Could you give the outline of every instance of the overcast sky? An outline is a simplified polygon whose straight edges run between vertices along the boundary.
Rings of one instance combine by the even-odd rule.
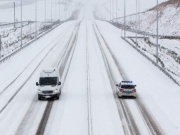
[[[140,1],[141,5],[142,10],[143,9],[147,9],[152,7],[156,5],[157,4],[157,0],[138,0],[137,1]],[[89,2],[98,4],[106,2],[109,2],[110,0],[72,0],[74,1]],[[130,0],[125,0],[125,1],[126,1],[127,5],[131,6],[130,5],[132,6],[136,3],[136,0]],[[124,0],[119,0],[118,1],[118,3],[122,3],[123,5],[124,2]],[[159,4],[160,3],[168,0],[159,0]],[[112,1],[114,0],[111,0]]]
[[[143,11],[144,11],[153,7],[156,6],[157,2],[157,0],[137,0],[138,1],[140,2],[140,10]],[[126,2],[126,10],[127,14],[132,14],[136,12],[136,0],[130,0],[125,0]],[[124,0],[116,0],[118,1],[118,7],[121,12],[122,17],[123,16],[124,8]],[[95,3],[99,5],[103,3],[107,3],[108,5],[109,1],[105,0],[88,0],[92,2],[90,3]],[[159,3],[161,3],[169,0],[159,0]],[[84,2],[89,1],[87,0],[78,0]],[[111,0],[111,2],[114,1],[115,3],[115,0]]]
[[[157,0],[137,0],[138,1],[140,1],[140,10],[143,11],[144,11],[153,7],[157,4]],[[127,14],[132,14],[136,12],[135,4],[136,4],[136,0],[129,0],[125,0],[126,2],[126,10]],[[111,0],[71,0],[74,2],[79,2],[91,4],[96,4],[100,5],[104,3],[108,4],[110,1]],[[116,0],[118,1],[118,6],[120,13],[118,16],[123,16],[123,15],[124,7],[123,9],[124,4],[124,0]],[[4,2],[15,1],[21,1],[19,0],[0,0],[0,3]],[[159,4],[160,3],[168,0],[159,0]],[[60,1],[58,0],[51,0],[54,2]],[[113,1],[115,4],[115,0],[112,0],[111,1],[111,2]],[[22,0],[25,1],[31,1],[29,0]],[[59,0],[62,1],[67,1],[65,0]],[[38,0],[41,1],[45,1],[43,0]],[[45,0],[48,1],[52,1],[50,0]],[[36,0],[31,0],[34,1]]]
[[[157,0],[137,0],[139,3],[140,1],[140,10],[143,11],[144,11],[153,7],[156,6],[157,2]],[[125,0],[126,2],[126,10],[127,14],[132,14],[136,12],[136,7],[135,9],[136,5],[136,0]],[[72,0],[73,1],[79,2],[77,1],[84,3],[88,3],[102,5],[104,3],[108,4],[111,1],[111,2],[113,1],[115,4],[116,0]],[[117,0],[118,2],[118,7],[120,11],[120,14],[117,16],[123,16],[124,12],[124,0]],[[169,0],[158,0],[160,4],[161,3]]]

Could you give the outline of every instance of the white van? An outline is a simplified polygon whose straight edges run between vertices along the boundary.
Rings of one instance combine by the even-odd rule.
[[[39,82],[36,82],[36,84],[38,87],[38,99],[40,100],[44,98],[48,98],[59,99],[59,97],[61,93],[61,84],[60,80],[59,71],[57,69],[53,68],[48,68],[50,69],[45,69],[41,72],[39,80]]]

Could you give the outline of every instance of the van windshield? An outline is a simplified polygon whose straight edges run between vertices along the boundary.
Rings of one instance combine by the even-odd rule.
[[[57,85],[57,77],[41,77],[39,81],[40,85]]]
[[[133,85],[121,85],[121,88],[128,89],[132,89],[136,87]]]

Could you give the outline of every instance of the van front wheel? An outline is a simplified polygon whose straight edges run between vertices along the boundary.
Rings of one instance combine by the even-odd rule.
[[[41,100],[41,97],[38,96],[38,100]]]
[[[59,100],[59,95],[58,96],[57,94],[56,99]]]

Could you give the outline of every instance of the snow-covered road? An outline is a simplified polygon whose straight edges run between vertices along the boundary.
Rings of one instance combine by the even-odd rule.
[[[146,109],[146,110],[159,128],[163,134],[180,134],[179,126],[180,122],[178,115],[180,110],[176,107],[180,102],[179,98],[180,94],[180,90],[179,86],[172,81],[150,62],[137,52],[133,48],[120,38],[121,32],[110,24],[98,21],[97,24],[100,30],[112,53],[116,59],[116,63],[121,70],[123,70],[121,77],[134,81],[137,85],[138,98],[137,100],[141,102]],[[135,121],[137,125],[141,125],[141,121]],[[135,110],[132,109],[133,115],[137,115]],[[129,103],[130,109],[134,108]],[[115,80],[116,82],[121,81],[116,78]],[[116,72],[114,76],[118,76]]]
[[[75,50],[73,58],[67,78],[64,85],[63,90],[61,97],[60,102],[55,102],[49,120],[46,130],[45,134],[61,134],[70,135],[74,134],[83,135],[90,133],[97,135],[102,134],[107,135],[112,134],[116,135],[123,134],[122,126],[116,105],[111,88],[107,75],[100,51],[98,47],[96,38],[94,34],[93,35],[92,22],[90,21],[82,21],[78,35],[77,46]],[[89,64],[89,72],[87,70]],[[90,77],[88,81],[87,75]]]
[[[25,134],[68,135],[120,135],[139,134],[143,135],[152,134],[158,134],[176,135],[180,134],[180,109],[177,107],[180,103],[180,88],[174,83],[157,68],[124,41],[120,37],[121,31],[108,23],[94,20],[89,10],[85,9],[79,20],[65,23],[38,40],[20,52],[15,55],[4,63],[0,64],[0,82],[1,86],[0,91],[0,134],[6,135],[13,134]],[[46,67],[59,67],[62,78],[62,92],[59,100],[51,101],[38,101],[37,96],[37,88],[34,84],[38,79],[41,70]],[[116,93],[117,89],[114,85],[125,79],[132,80],[137,86],[138,99],[118,99]],[[48,109],[50,111],[44,125],[41,126],[42,118],[45,116],[44,113]],[[48,108],[49,103],[51,107]]]
[[[0,120],[1,118],[0,127],[4,130],[0,130],[0,134],[11,134],[15,133],[20,134],[24,134],[28,133],[31,134],[35,134],[37,128],[40,121],[45,108],[47,102],[38,102],[37,97],[37,88],[35,85],[35,83],[38,79],[41,70],[45,67],[55,67],[57,63],[61,60],[64,50],[64,46],[68,45],[69,39],[68,39],[73,31],[76,23],[68,23],[59,27],[33,44],[31,46],[20,52],[5,63],[1,64],[1,68],[5,70],[1,70],[1,76],[5,76],[4,81],[8,80],[7,85],[5,85],[6,89],[3,89],[0,96],[1,104],[0,103],[1,109],[1,113]],[[39,48],[37,51],[37,44]],[[17,64],[10,65],[14,63]],[[20,73],[17,72],[20,70]],[[25,70],[22,68],[26,68]]]

